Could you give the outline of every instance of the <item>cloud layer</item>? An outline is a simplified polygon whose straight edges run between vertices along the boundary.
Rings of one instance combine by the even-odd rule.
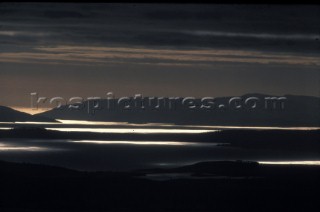
[[[281,95],[285,93],[320,96],[320,70],[320,43],[319,39],[320,13],[319,6],[216,5],[119,4],[86,4],[32,3],[26,4],[2,3],[0,7],[0,86],[1,104],[7,105],[24,106],[29,104],[29,92],[41,92],[54,96],[62,93],[67,95],[88,95],[98,90],[103,91],[112,90],[124,94],[135,91],[148,93],[148,95],[219,95],[235,95],[250,92],[261,92]],[[76,94],[71,91],[77,90]]]

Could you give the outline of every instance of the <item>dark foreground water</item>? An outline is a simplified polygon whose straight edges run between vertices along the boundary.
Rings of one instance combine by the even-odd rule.
[[[248,149],[223,145],[216,143],[201,143],[169,141],[107,141],[77,140],[52,140],[0,139],[0,160],[19,162],[46,164],[65,167],[82,170],[110,170],[119,171],[159,167],[172,167],[189,164],[202,161],[217,160],[250,160],[268,163],[289,163],[312,164],[320,165],[320,155],[317,153],[293,151],[258,149]]]

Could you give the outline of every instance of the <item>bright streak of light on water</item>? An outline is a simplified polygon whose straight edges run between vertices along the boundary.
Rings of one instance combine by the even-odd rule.
[[[259,161],[259,164],[264,164],[281,165],[320,165],[320,161]]]
[[[48,130],[52,130],[68,132],[87,132],[106,133],[134,133],[149,134],[174,133],[182,133],[189,134],[200,133],[215,132],[218,130],[210,130],[190,129],[156,129],[144,128],[146,129],[140,128],[135,128],[131,129],[127,128],[45,128]]]
[[[99,144],[123,144],[142,145],[152,145],[171,146],[216,146],[219,144],[215,143],[209,143],[191,142],[186,142],[168,141],[113,141],[95,140],[71,140],[68,142],[80,143]]]
[[[0,144],[0,151],[44,151],[48,149],[43,147],[29,146],[13,146],[4,144]]]

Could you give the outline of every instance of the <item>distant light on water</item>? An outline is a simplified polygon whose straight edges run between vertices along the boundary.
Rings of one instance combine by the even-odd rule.
[[[69,142],[79,143],[83,143],[98,144],[124,144],[141,145],[171,145],[175,146],[180,145],[185,145],[186,142],[182,142],[166,141],[111,141],[93,140],[73,140]]]
[[[96,140],[70,140],[67,142],[79,143],[98,144],[113,144],[138,145],[152,145],[171,146],[217,146],[218,144],[219,143],[214,143],[194,142],[187,142],[167,141],[114,141]]]
[[[69,120],[59,119],[55,119],[58,121],[62,124],[71,124],[88,125],[126,125],[129,123],[125,122],[110,122],[98,121],[94,121],[78,120]]]
[[[48,130],[52,130],[68,132],[86,132],[107,133],[132,133],[151,134],[172,133],[180,133],[191,134],[204,133],[211,132],[215,132],[218,130],[210,130],[190,129],[160,129],[140,128],[130,128],[132,129],[126,128],[45,128]]]
[[[45,125],[57,125],[65,127],[69,125],[90,126],[107,126],[128,127],[133,127],[148,128],[155,127],[160,128],[162,127],[174,129],[184,129],[189,128],[203,130],[220,130],[237,129],[260,130],[300,130],[304,131],[313,130],[320,130],[320,127],[294,127],[260,126],[230,126],[208,125],[181,125],[170,123],[139,123],[117,122],[91,121],[81,120],[69,120],[57,119],[58,122],[0,122],[0,124],[5,125],[10,125],[14,124],[21,125],[36,125],[46,127]]]
[[[48,149],[44,147],[30,146],[13,146],[4,144],[0,144],[0,152],[3,151],[43,151]]]
[[[62,123],[54,122],[34,122],[28,121],[26,122],[14,122],[14,124],[18,124],[31,125],[58,125]]]
[[[9,128],[3,127],[5,128],[0,128],[0,130],[9,130],[13,128]]]
[[[259,161],[259,164],[264,164],[281,165],[320,165],[320,161]]]

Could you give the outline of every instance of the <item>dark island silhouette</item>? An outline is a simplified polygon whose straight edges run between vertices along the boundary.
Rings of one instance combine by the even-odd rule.
[[[44,117],[37,115],[30,115],[30,114],[18,111],[11,108],[10,107],[0,106],[0,122],[57,122],[56,120],[48,117]]]

